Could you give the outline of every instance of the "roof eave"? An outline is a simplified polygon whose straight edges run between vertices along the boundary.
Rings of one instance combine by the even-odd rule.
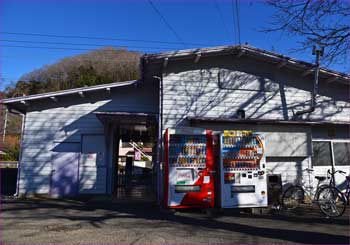
[[[315,65],[313,64],[299,60],[294,59],[283,55],[268,51],[260,49],[247,45],[240,45],[238,46],[222,46],[211,48],[193,49],[176,51],[172,52],[167,52],[159,54],[152,55],[145,55],[144,58],[150,62],[157,62],[161,63],[165,58],[175,60],[191,59],[195,59],[195,56],[199,53],[204,57],[214,56],[218,56],[232,54],[239,54],[243,51],[243,55],[247,55],[266,60],[266,61],[271,62],[277,65],[281,63],[281,62],[285,62],[285,66],[291,69],[303,71],[312,69]],[[350,84],[350,75],[321,67],[320,70],[320,75],[327,79],[333,77],[337,78],[333,80],[347,84]]]
[[[187,119],[191,122],[205,122],[209,123],[213,122],[218,123],[223,123],[254,124],[270,124],[301,125],[326,125],[324,126],[331,125],[345,125],[350,126],[350,122],[338,121],[337,122],[331,121],[321,121],[313,120],[315,121],[305,120],[276,120],[270,119],[248,118],[244,119],[234,118],[224,118],[204,117],[187,117]]]
[[[38,100],[48,98],[55,100],[55,97],[77,94],[96,91],[101,90],[112,89],[110,88],[128,86],[136,83],[140,81],[136,80],[131,80],[133,81],[119,82],[106,84],[87,87],[78,88],[53,92],[38,94],[26,96],[11,98],[0,100],[0,103],[7,105],[15,103],[24,103],[27,101]]]

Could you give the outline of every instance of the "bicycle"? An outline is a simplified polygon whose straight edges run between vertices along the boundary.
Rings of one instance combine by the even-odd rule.
[[[329,169],[327,172],[327,177],[321,176],[314,176],[318,181],[316,191],[311,204],[317,203],[319,208],[322,213],[328,217],[338,217],[342,215],[345,211],[346,207],[346,201],[344,195],[335,185],[335,178],[334,176],[336,172],[342,173],[346,173],[340,170],[334,171],[333,169],[332,172]],[[289,211],[297,208],[301,204],[305,203],[305,191],[302,186],[298,185],[292,185],[283,192],[281,206],[282,204],[282,208]],[[324,184],[320,185],[320,182],[330,178],[330,182],[328,184]],[[309,171],[314,171],[311,169],[306,169]]]
[[[347,184],[346,183],[346,188],[344,193],[343,193],[345,200],[346,198],[347,205],[350,205],[350,175],[346,176],[345,176]]]

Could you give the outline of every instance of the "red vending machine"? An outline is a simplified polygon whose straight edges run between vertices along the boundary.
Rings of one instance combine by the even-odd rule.
[[[204,208],[209,208],[214,207],[214,176],[215,170],[213,154],[213,136],[212,131],[198,128],[188,128],[167,129],[165,133],[165,166],[164,171],[165,175],[164,198],[164,206],[170,208],[191,208],[195,207]]]

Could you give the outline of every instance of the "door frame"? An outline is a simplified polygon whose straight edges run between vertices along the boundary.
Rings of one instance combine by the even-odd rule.
[[[53,171],[54,173],[53,164],[53,160],[54,152],[53,150],[55,146],[61,143],[75,144],[79,144],[78,161],[77,168],[78,166],[77,173],[77,187],[76,194],[75,196],[79,195],[79,185],[80,181],[79,174],[80,162],[82,147],[81,141],[53,141],[52,144],[50,162],[50,171],[49,178],[50,176],[49,185],[49,196],[53,196]]]

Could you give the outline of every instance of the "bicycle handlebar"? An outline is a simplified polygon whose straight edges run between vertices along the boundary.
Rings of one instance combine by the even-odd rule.
[[[329,168],[327,171],[328,174],[332,174],[333,173],[334,174],[338,172],[342,174],[346,174],[347,173],[341,170],[337,170],[333,172],[329,171],[331,170]]]

